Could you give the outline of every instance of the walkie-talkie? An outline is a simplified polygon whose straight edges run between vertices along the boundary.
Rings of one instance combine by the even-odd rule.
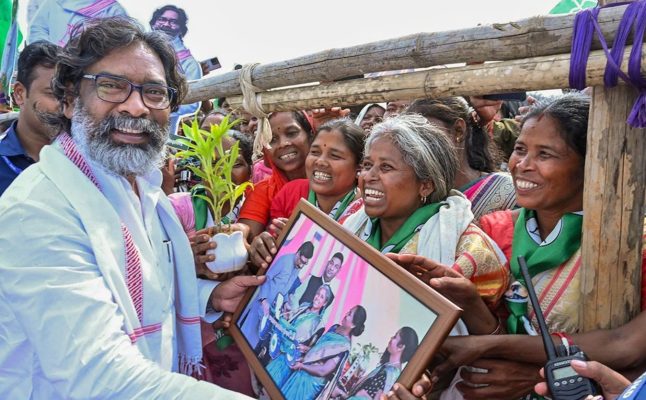
[[[595,382],[588,378],[581,376],[571,367],[570,362],[574,360],[588,361],[586,355],[576,346],[572,345],[568,347],[561,345],[556,349],[546,325],[545,320],[528,271],[526,262],[523,256],[519,256],[518,261],[522,275],[525,281],[530,301],[534,309],[540,330],[548,360],[544,367],[544,371],[548,386],[552,394],[551,398],[554,400],[579,400],[584,399],[589,395],[596,395],[598,392]]]

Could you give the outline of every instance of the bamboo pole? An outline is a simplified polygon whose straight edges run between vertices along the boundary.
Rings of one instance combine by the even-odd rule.
[[[638,94],[630,87],[605,88],[600,86],[594,88],[589,122],[583,207],[585,211],[583,223],[581,292],[583,296],[579,314],[579,326],[582,331],[621,326],[640,312],[642,239],[644,217],[643,211],[646,180],[646,129],[632,129],[624,122]]]
[[[257,66],[252,73],[253,84],[263,90],[315,82],[329,82],[342,78],[380,71],[420,68],[463,62],[494,61],[509,60],[566,53],[570,51],[574,14],[554,16],[537,16],[519,21],[444,32],[422,33],[345,48],[333,49],[289,60]],[[189,82],[189,94],[184,100],[185,104],[198,101],[241,94],[239,79],[240,70]],[[605,38],[613,38],[626,6],[619,6],[600,10],[598,20]],[[595,40],[592,48],[599,49],[599,43]]]
[[[568,78],[570,59],[570,54],[560,55],[451,68],[429,70],[404,74],[303,87],[268,91],[257,94],[257,98],[265,112],[296,110],[338,106],[346,106],[394,100],[461,95],[478,95],[495,93],[569,87]],[[587,82],[591,85],[602,84],[606,60],[603,50],[590,53],[587,66]],[[229,103],[234,107],[241,107],[242,96],[228,97]],[[625,51],[622,66],[626,67],[630,48]],[[646,66],[646,50],[642,54],[642,66]]]

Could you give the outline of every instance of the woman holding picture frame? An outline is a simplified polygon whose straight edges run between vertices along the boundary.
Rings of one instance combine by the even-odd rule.
[[[463,309],[462,320],[454,330],[454,334],[490,334],[500,331],[500,320],[489,310],[497,306],[508,285],[509,276],[504,267],[506,259],[495,243],[474,224],[469,202],[462,193],[450,189],[459,165],[451,143],[442,129],[431,124],[421,115],[405,114],[387,120],[373,127],[371,135],[367,137],[358,185],[363,195],[364,208],[348,218],[343,225],[357,236],[398,263]],[[420,268],[420,263],[432,267]]]

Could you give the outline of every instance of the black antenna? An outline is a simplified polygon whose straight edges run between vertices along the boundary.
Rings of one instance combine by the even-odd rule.
[[[548,360],[556,359],[556,350],[554,344],[547,328],[539,302],[535,292],[534,287],[529,274],[526,262],[523,256],[518,256],[517,260],[528,291],[528,294],[536,316],[540,330]]]

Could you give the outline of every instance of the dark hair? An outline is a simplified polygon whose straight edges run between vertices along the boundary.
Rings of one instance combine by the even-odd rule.
[[[29,44],[22,50],[18,59],[17,68],[17,81],[21,83],[25,87],[28,93],[32,82],[37,78],[33,75],[35,67],[54,68],[62,50],[60,46],[44,40],[40,40]]]
[[[407,362],[411,359],[417,348],[419,344],[419,340],[416,332],[411,328],[407,326],[403,326],[398,332],[400,337],[400,344],[404,346],[404,349],[401,356],[401,363]],[[382,355],[381,360],[381,364],[387,363],[390,357],[390,352],[386,349]]]
[[[65,47],[59,58],[52,86],[54,94],[61,102],[65,102],[69,97],[77,96],[79,86],[86,69],[108,55],[112,51],[126,47],[136,43],[143,43],[158,55],[164,67],[165,72],[166,84],[176,90],[176,95],[171,98],[171,110],[176,111],[187,91],[187,85],[184,76],[178,72],[176,54],[164,33],[154,31],[146,33],[142,26],[133,19],[125,17],[112,17],[93,20],[85,23],[73,32],[72,38]],[[65,120],[64,125],[69,129],[69,121]]]
[[[251,169],[252,165],[253,145],[252,139],[248,135],[244,134],[240,131],[232,129],[228,131],[228,135],[232,138],[239,143],[239,147],[240,153]]]
[[[587,134],[588,121],[589,117],[590,97],[582,93],[577,92],[573,92],[549,101],[536,103],[522,119],[521,130],[527,120],[547,116],[553,119],[559,127],[559,131],[560,135],[567,145],[571,148],[584,159],[586,154]]]
[[[360,305],[355,306],[355,311],[353,316],[353,320],[352,320],[354,327],[350,332],[351,336],[360,336],[363,332],[365,328],[365,322],[367,317],[367,313],[364,307]]]
[[[158,18],[162,16],[164,12],[169,11],[175,11],[178,15],[178,22],[180,26],[180,37],[183,38],[186,34],[188,30],[187,27],[188,17],[184,10],[173,5],[167,5],[162,7],[155,10],[149,22],[151,29],[156,22]]]
[[[306,241],[301,245],[297,251],[299,254],[304,256],[309,259],[312,258],[313,254],[314,248],[313,244],[309,241]]]
[[[306,133],[308,137],[310,143],[313,139],[314,133],[313,128],[309,120],[305,115],[305,111],[294,111],[290,112],[292,117],[297,123]],[[270,120],[273,116],[277,115],[277,111],[269,115],[268,119]]]
[[[323,131],[330,131],[337,130],[342,134],[345,144],[351,151],[354,154],[357,166],[362,161],[366,135],[364,131],[361,127],[347,119],[338,119],[325,122],[325,123],[318,127],[316,135]]]
[[[227,113],[219,108],[215,108],[213,109],[207,113],[201,113],[201,115],[198,115],[198,123],[201,128],[207,118],[212,115],[220,114],[226,117]]]
[[[344,257],[342,253],[340,252],[336,252],[332,257],[332,259],[336,258],[339,259],[341,264],[343,263],[344,259]]]
[[[495,149],[495,144],[491,141],[487,132],[474,120],[473,113],[465,99],[461,97],[447,97],[435,99],[420,99],[416,100],[408,107],[407,112],[420,114],[426,118],[434,118],[438,119],[450,127],[452,127],[458,119],[464,120],[466,127],[464,142],[468,164],[472,168],[478,171],[487,172],[494,172],[498,163],[497,157],[493,157],[498,153]],[[449,133],[453,136],[453,131]]]

